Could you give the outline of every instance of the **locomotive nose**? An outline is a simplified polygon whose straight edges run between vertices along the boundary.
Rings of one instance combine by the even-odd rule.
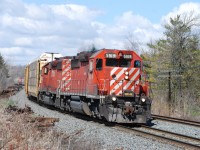
[[[134,89],[136,88],[139,81],[140,71],[140,69],[136,68],[129,68],[117,67],[113,67],[110,72],[110,94],[114,93],[119,96],[123,96],[124,95],[124,91],[127,90],[131,91],[135,91]]]

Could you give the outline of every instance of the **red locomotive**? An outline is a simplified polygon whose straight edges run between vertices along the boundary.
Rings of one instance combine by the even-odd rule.
[[[127,123],[147,123],[151,117],[151,101],[148,95],[148,82],[141,79],[142,75],[142,59],[134,51],[120,50],[103,49],[95,52],[81,52],[74,56],[73,57],[69,56],[58,58],[50,62],[43,66],[40,74],[40,81],[37,99],[42,102],[49,104],[64,110],[81,113],[91,116],[103,118],[110,122]]]

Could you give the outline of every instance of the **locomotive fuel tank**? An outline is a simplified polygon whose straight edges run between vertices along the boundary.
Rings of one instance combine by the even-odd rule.
[[[71,99],[69,101],[70,106],[73,112],[76,112],[91,116],[92,114],[87,103],[81,100],[82,99],[78,96],[71,96]]]

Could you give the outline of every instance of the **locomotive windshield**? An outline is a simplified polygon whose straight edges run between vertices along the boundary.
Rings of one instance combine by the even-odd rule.
[[[125,59],[106,59],[106,66],[115,67],[129,67],[131,63],[131,60]]]

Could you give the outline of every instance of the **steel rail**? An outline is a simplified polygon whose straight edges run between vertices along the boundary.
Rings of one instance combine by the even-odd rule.
[[[162,133],[163,135],[163,133],[166,134],[173,136],[174,136],[188,140],[191,140],[195,142],[199,142],[197,143],[200,144],[200,138],[198,138],[190,136],[177,133],[173,132],[160,129],[150,127],[143,125],[142,124],[142,128],[149,130],[150,130]]]
[[[153,119],[166,121],[173,122],[181,124],[189,125],[197,127],[200,127],[200,122],[196,121],[195,121],[186,120],[177,118],[162,116],[156,115],[152,115],[152,117]]]
[[[140,136],[147,138],[148,137],[155,139],[163,143],[165,143],[173,145],[184,148],[189,149],[199,150],[200,149],[200,145],[182,141],[178,139],[166,137],[165,135],[162,135],[166,133],[168,134],[172,134],[167,132],[169,131],[164,131],[163,134],[161,135],[153,133],[139,129],[134,128],[125,126],[123,125],[117,125],[113,128],[118,128],[119,130],[119,128],[124,131],[126,131],[130,133],[131,130],[133,132]],[[185,139],[186,139],[190,138],[191,140],[191,138],[198,142],[200,142],[200,139],[195,138],[183,135]],[[156,128],[152,128],[148,127],[148,129],[154,130]],[[141,126],[144,128],[145,128],[147,127]],[[178,135],[176,136],[181,136],[179,135]],[[159,132],[161,132],[160,130]],[[175,132],[174,134],[176,134]]]

